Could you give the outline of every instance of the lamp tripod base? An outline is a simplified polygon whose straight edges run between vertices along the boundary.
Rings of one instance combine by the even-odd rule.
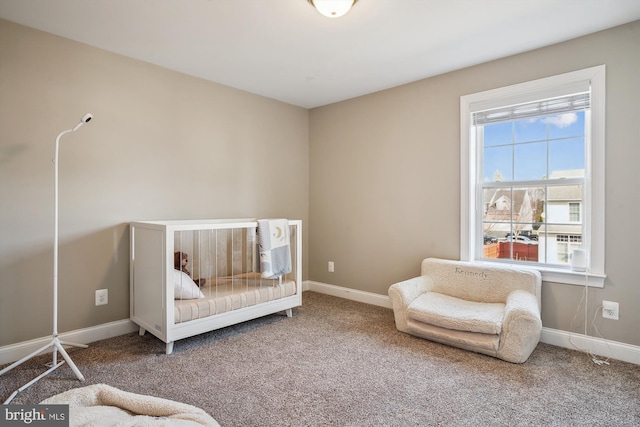
[[[53,353],[53,358],[51,363],[46,365],[50,368],[38,376],[12,393],[7,400],[2,403],[7,405],[18,393],[23,391],[45,376],[52,372],[66,362],[70,367],[79,381],[85,381],[84,377],[70,357],[63,345],[65,345],[82,348],[87,348],[88,345],[60,341],[55,335],[49,343],[10,365],[0,371],[0,376],[2,375],[48,349],[52,349]],[[57,360],[57,352],[60,352],[64,360],[59,362]]]

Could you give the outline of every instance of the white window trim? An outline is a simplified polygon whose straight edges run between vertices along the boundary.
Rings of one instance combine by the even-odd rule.
[[[605,159],[605,64],[586,69],[505,87],[462,96],[460,100],[461,148],[461,224],[460,260],[482,263],[490,262],[476,260],[476,197],[476,191],[475,136],[471,132],[471,112],[478,111],[510,103],[514,104],[551,97],[559,91],[565,93],[571,86],[582,87],[586,83],[591,85],[591,122],[590,137],[586,138],[585,185],[591,196],[585,197],[583,215],[585,226],[583,244],[587,252],[587,271],[583,272],[540,266],[532,267],[540,271],[543,281],[604,288],[605,274]],[[521,264],[516,264],[520,268],[528,266]]]

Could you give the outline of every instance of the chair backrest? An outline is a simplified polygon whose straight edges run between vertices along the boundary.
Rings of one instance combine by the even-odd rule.
[[[428,258],[422,261],[421,270],[421,275],[428,275],[433,281],[433,291],[455,297],[471,301],[486,302],[505,302],[507,297],[513,290],[520,289],[534,294],[537,298],[539,307],[541,307],[541,275],[537,270],[520,269],[504,266],[487,265],[461,261],[457,261],[432,258]]]

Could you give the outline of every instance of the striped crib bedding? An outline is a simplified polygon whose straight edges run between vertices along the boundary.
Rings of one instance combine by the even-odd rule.
[[[277,279],[262,279],[259,274],[249,273],[231,277],[219,278],[214,278],[201,288],[205,298],[174,300],[174,320],[175,324],[206,317],[282,298],[296,294],[296,283],[292,280],[284,280],[280,283]]]

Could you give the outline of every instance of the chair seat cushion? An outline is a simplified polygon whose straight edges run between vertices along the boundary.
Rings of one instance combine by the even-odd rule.
[[[488,334],[454,330],[440,327],[425,323],[409,319],[408,322],[408,332],[413,335],[445,344],[454,346],[468,350],[474,351],[493,356],[497,356],[500,342],[500,335]]]
[[[426,292],[412,301],[407,310],[407,318],[413,320],[449,329],[489,334],[500,334],[505,310],[505,303],[485,303],[465,300],[434,292]]]

